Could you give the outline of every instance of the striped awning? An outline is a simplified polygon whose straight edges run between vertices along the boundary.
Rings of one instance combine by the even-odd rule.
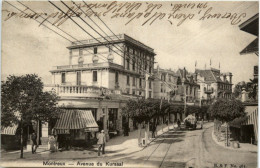
[[[18,127],[18,125],[13,125],[15,126],[1,127],[1,134],[4,135],[15,135],[16,133],[16,131]]]
[[[98,126],[90,110],[77,110],[71,109],[69,110],[63,110],[63,111],[60,115],[54,127],[57,130],[65,130],[77,129],[94,128],[98,128]],[[56,131],[58,132],[60,131]],[[68,131],[64,131],[66,132]]]

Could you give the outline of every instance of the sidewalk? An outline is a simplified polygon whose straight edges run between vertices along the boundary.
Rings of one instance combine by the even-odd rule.
[[[217,139],[216,135],[214,133],[214,129],[212,132],[212,138],[215,142],[217,144],[220,146],[224,147],[226,149],[238,151],[251,152],[256,152],[257,154],[258,150],[258,146],[257,145],[253,145],[248,143],[239,143],[240,147],[241,148],[234,148],[231,146],[227,147],[225,146],[225,142],[223,141],[218,142]]]
[[[129,132],[129,136],[121,136],[115,137],[109,140],[106,145],[106,156],[107,156],[126,155],[137,152],[146,147],[144,146],[140,147],[139,145],[138,147],[138,130],[133,130],[135,131]],[[168,126],[165,124],[157,126],[157,137],[164,133],[168,131]],[[142,129],[141,132],[141,137],[144,138],[145,130],[146,129]],[[149,138],[148,143],[148,147],[149,145],[155,138]],[[173,129],[173,125],[169,125],[169,129]],[[151,137],[151,131],[149,134],[149,137]]]
[[[97,145],[93,148],[89,149],[83,149],[77,148],[66,151],[60,151],[52,153],[52,152],[43,148],[38,148],[36,154],[32,154],[30,149],[28,150],[24,150],[24,158],[26,158],[22,160],[34,160],[55,159],[65,160],[68,159],[76,159],[97,158],[97,152],[98,150]],[[111,139],[106,143],[105,152],[106,152],[105,157],[108,156],[121,156],[126,155],[137,152],[143,149],[145,147],[139,147],[138,144],[138,130],[133,130],[135,131],[129,132],[129,136],[118,136]],[[15,150],[17,151],[6,152],[2,152],[1,155],[1,159],[6,160],[15,160],[20,158],[20,150]],[[157,126],[157,137],[164,133],[168,131],[168,127],[165,123],[164,125],[161,125]],[[143,128],[141,131],[141,137],[144,138],[144,134],[145,130]],[[169,128],[172,129],[174,125],[170,125]],[[155,139],[153,137],[148,143]],[[162,130],[163,127],[163,132]],[[150,136],[151,138],[151,133]]]

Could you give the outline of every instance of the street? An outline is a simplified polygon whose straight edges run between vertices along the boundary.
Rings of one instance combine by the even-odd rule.
[[[239,152],[224,148],[218,145],[213,141],[212,136],[213,126],[212,122],[204,125],[204,129],[202,130],[186,131],[188,130],[172,131],[166,133],[155,141],[150,146],[146,148],[142,151],[126,157],[119,161],[123,161],[130,164],[137,163],[145,165],[151,167],[215,167],[219,167],[226,164],[229,166],[233,165],[238,167],[244,165],[251,168],[257,167],[257,153],[247,152]]]
[[[48,160],[50,164],[54,161],[62,163],[72,166],[97,165],[98,161],[103,166],[116,166],[115,164],[131,167],[133,166],[138,167],[215,167],[220,167],[226,164],[230,166],[243,166],[252,168],[257,167],[257,153],[249,152],[239,152],[232,150],[223,148],[223,147],[216,144],[212,139],[213,123],[206,123],[203,130],[198,129],[196,130],[172,130],[164,133],[153,141],[149,146],[139,151],[126,154],[117,154],[117,151],[107,151],[105,156],[97,157],[95,150],[81,151],[83,150],[75,151],[67,151],[54,153],[44,152],[33,155],[29,153],[25,153],[25,159],[20,159],[16,160],[18,155],[14,155],[13,159],[9,156],[13,154],[3,155],[2,161],[4,164],[12,162],[21,163],[24,165],[28,165],[33,162],[37,165],[42,165]]]

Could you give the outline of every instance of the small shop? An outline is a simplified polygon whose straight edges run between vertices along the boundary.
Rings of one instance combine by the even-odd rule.
[[[89,110],[68,109],[64,109],[57,121],[54,127],[54,131],[57,136],[57,140],[59,145],[59,148],[67,148],[67,149],[71,147],[85,147],[89,145],[94,144],[96,140],[96,134],[99,130],[98,126],[91,111]]]
[[[117,130],[118,118],[118,109],[116,108],[109,108],[108,111],[108,117],[109,115],[108,122],[108,128],[110,137],[112,137],[119,134],[118,133],[119,131]]]

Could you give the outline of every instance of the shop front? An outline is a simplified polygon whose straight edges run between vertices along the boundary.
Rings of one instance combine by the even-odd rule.
[[[96,134],[99,130],[98,126],[91,110],[66,109],[64,109],[57,121],[54,127],[54,131],[57,136],[56,138],[58,142],[59,146],[59,148],[67,148],[67,149],[71,147],[85,147],[94,144],[96,140]]]

